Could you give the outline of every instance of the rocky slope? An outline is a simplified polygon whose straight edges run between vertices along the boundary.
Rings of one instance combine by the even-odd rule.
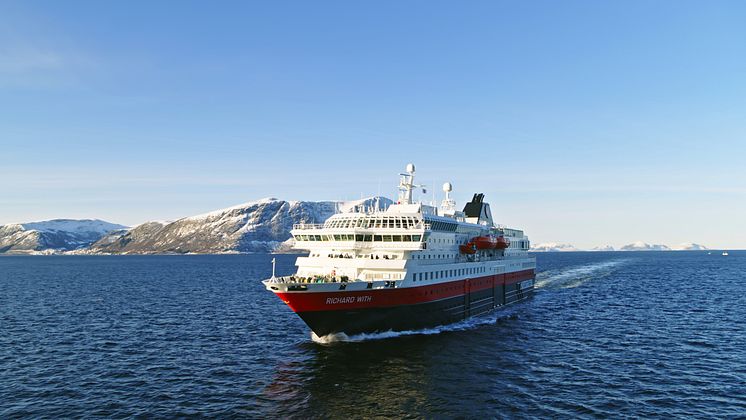
[[[386,206],[392,202],[384,198],[372,198],[350,202],[322,201],[318,202],[300,201],[288,201],[268,198],[204,214],[185,218],[171,222],[152,222],[140,225],[126,232],[116,232],[104,237],[89,248],[88,253],[144,254],[167,253],[212,253],[267,252],[289,248],[287,242],[291,238],[290,231],[294,223],[321,223],[336,212],[344,212],[352,210],[356,206]]]
[[[112,231],[125,231],[128,227],[99,220],[88,220],[57,219],[48,221],[17,224],[9,224],[0,226],[0,253],[37,253],[67,251],[84,248],[97,241]]]

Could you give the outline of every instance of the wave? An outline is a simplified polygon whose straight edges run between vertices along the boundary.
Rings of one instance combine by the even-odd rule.
[[[628,261],[624,259],[620,259],[598,263],[590,264],[553,271],[546,271],[538,273],[536,277],[535,284],[535,289],[557,289],[574,288],[580,286],[590,280],[607,276],[613,272],[621,265]]]

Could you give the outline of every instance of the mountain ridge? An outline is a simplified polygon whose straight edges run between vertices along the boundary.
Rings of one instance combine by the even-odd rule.
[[[116,230],[127,230],[129,227],[97,219],[54,219],[46,221],[19,223],[13,223],[0,226],[0,253],[17,254],[27,254],[72,251],[88,247],[109,233]]]

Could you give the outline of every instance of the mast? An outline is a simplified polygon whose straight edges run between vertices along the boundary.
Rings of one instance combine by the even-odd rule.
[[[415,165],[411,163],[406,165],[406,173],[403,173],[402,172],[398,189],[399,189],[398,204],[412,204],[412,193],[413,189],[420,187],[424,187],[424,185],[418,185],[414,184]]]

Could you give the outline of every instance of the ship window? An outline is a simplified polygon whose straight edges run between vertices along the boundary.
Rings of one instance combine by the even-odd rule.
[[[383,242],[392,242],[392,236],[390,235],[383,235]]]
[[[402,241],[407,242],[413,241],[412,240],[412,239],[411,235],[404,235],[403,234]]]
[[[393,235],[393,241],[396,242],[401,242],[402,240],[401,235]]]
[[[355,235],[355,241],[363,241],[364,239],[363,240],[363,236],[362,234],[359,234]]]
[[[421,241],[421,235],[412,235],[412,240],[417,242]]]
[[[362,239],[366,242],[371,242],[372,240],[372,235],[364,235],[364,239]]]
[[[379,242],[383,241],[382,240],[382,235],[374,235],[374,241]]]
[[[375,219],[375,225],[374,227],[376,228],[380,228],[381,226],[382,221],[379,217],[378,219]]]
[[[401,228],[401,221],[398,217],[396,220],[395,218],[395,227],[397,228]]]

